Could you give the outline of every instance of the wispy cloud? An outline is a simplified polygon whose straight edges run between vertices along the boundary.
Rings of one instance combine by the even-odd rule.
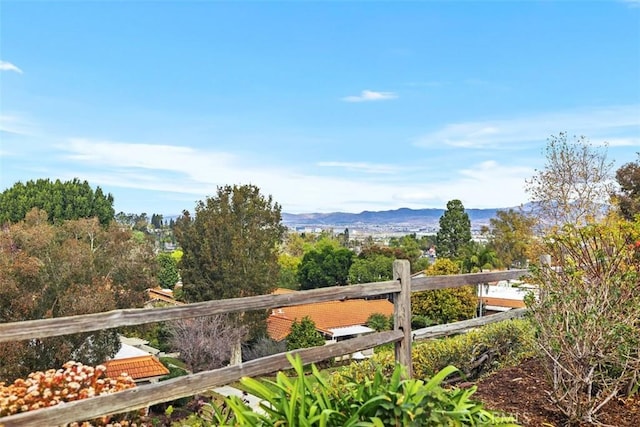
[[[453,123],[414,139],[414,145],[428,147],[445,145],[466,148],[514,148],[513,143],[536,142],[544,141],[551,135],[566,131],[570,134],[585,135],[594,143],[609,141],[611,145],[638,145],[640,132],[640,105],[630,105],[604,108],[585,109],[547,113],[504,119]]]
[[[354,212],[387,206],[389,209],[401,207],[443,207],[451,198],[458,198],[468,207],[493,207],[514,206],[523,202],[522,186],[525,178],[531,176],[532,170],[511,165],[504,165],[497,161],[462,165],[456,170],[451,170],[446,180],[435,181],[417,171],[409,176],[391,175],[394,165],[380,165],[363,162],[322,162],[321,167],[349,168],[368,173],[380,172],[391,179],[357,179],[339,174],[314,174],[310,168],[265,166],[259,160],[224,152],[219,152],[182,146],[145,144],[85,139],[73,139],[57,147],[66,161],[56,178],[67,179],[79,176],[105,188],[114,187],[156,191],[159,197],[175,197],[196,201],[214,193],[218,185],[254,183],[266,194],[270,194],[289,212],[326,212],[339,210]],[[501,191],[486,198],[486,188],[501,188]],[[181,207],[191,209],[191,205]]]
[[[30,135],[34,132],[32,132],[33,125],[29,123],[23,118],[18,115],[12,114],[0,114],[0,132],[18,135]]]
[[[12,63],[0,60],[0,71],[13,71],[22,74],[23,72],[22,70]]]
[[[394,173],[398,171],[398,167],[391,165],[379,164],[375,164],[363,162],[342,162],[333,161],[329,162],[318,162],[316,166],[324,167],[328,167],[346,169],[346,170],[360,172],[374,174],[390,174]]]
[[[342,100],[346,102],[365,102],[385,100],[395,99],[399,96],[393,92],[380,92],[368,90],[363,90],[360,95],[354,95],[343,97]]]
[[[621,0],[622,2],[627,4],[630,7],[637,8],[635,7],[640,7],[640,0]]]

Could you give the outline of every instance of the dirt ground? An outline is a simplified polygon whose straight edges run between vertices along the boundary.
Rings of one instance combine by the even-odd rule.
[[[484,402],[488,408],[505,412],[517,417],[518,423],[526,427],[560,427],[566,425],[566,419],[551,403],[545,390],[550,390],[550,385],[546,382],[543,369],[536,359],[530,359],[514,367],[504,368],[478,381],[478,390],[472,398]],[[598,418],[603,424],[619,427],[640,427],[640,396],[636,396],[635,399],[613,400],[600,410]]]

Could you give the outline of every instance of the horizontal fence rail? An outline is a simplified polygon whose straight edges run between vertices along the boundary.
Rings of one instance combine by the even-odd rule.
[[[241,312],[390,294],[394,295],[395,330],[371,334],[332,344],[289,352],[301,356],[304,364],[314,363],[389,343],[396,344],[396,361],[411,367],[411,338],[420,339],[442,336],[490,323],[522,315],[523,309],[452,324],[442,325],[411,331],[410,324],[410,292],[443,289],[519,278],[528,274],[528,270],[515,270],[487,273],[409,278],[409,262],[398,260],[394,262],[394,280],[374,283],[324,288],[277,295],[265,295],[203,302],[171,307],[117,310],[101,313],[0,324],[0,343],[27,339],[51,337],[128,326],[228,313]],[[126,412],[200,393],[221,385],[228,384],[245,376],[257,376],[290,368],[285,352],[239,364],[138,387],[112,394],[60,404],[52,407],[0,418],[0,427],[28,425],[61,425],[80,420],[87,420],[106,415]]]
[[[504,280],[511,280],[518,279],[529,274],[528,270],[519,269],[517,270],[509,270],[497,272],[489,272],[455,275],[431,276],[415,278],[411,279],[411,292],[430,290],[434,290],[458,287],[466,285],[473,285],[499,281]]]
[[[462,332],[477,327],[505,320],[522,317],[526,314],[527,308],[519,308],[500,313],[472,319],[428,327],[415,330],[412,333],[413,340],[418,340],[442,337]]]

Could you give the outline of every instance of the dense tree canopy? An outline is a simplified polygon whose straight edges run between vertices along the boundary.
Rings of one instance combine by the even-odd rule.
[[[189,302],[193,302],[268,294],[276,287],[279,272],[277,248],[283,237],[284,229],[281,223],[281,207],[269,197],[264,197],[256,186],[250,185],[234,186],[219,187],[216,195],[198,203],[195,210],[195,218],[186,210],[176,224],[175,233],[183,253],[181,264],[184,297]],[[252,323],[251,332],[258,333],[265,329],[266,312],[244,317],[246,321]]]
[[[178,263],[171,253],[163,252],[157,255],[156,259],[158,263],[158,272],[157,276],[159,284],[162,288],[174,289],[173,288],[180,278],[178,267]]]
[[[443,214],[439,221],[439,230],[436,236],[438,256],[445,258],[456,258],[460,256],[462,248],[471,241],[471,225],[469,217],[465,210],[461,200],[454,199],[447,203],[447,208]]]
[[[35,181],[30,180],[25,184],[18,182],[0,194],[0,223],[10,222],[15,223],[21,221],[32,208],[38,208],[48,213],[48,219],[51,223],[75,219],[97,217],[102,225],[106,225],[114,219],[113,198],[111,194],[105,195],[100,187],[93,190],[87,181],[81,181],[77,178],[70,181],[63,182],[59,180],[53,182],[48,179],[39,179]]]
[[[475,314],[478,301],[474,286],[465,286],[439,290],[416,292],[411,295],[412,316],[422,316],[430,319],[434,323],[447,323],[472,318]],[[448,259],[439,258],[424,272],[429,276],[459,274],[460,270],[458,264]]]
[[[354,284],[375,282],[389,280],[393,280],[392,267],[394,258],[378,254],[373,254],[366,257],[357,257],[353,262],[349,270],[349,283]]]
[[[616,180],[619,185],[620,189],[614,196],[621,214],[626,220],[633,220],[636,215],[640,214],[640,160],[625,164],[616,171]]]
[[[112,224],[108,229],[100,225],[97,218],[72,220],[53,225],[49,222],[47,213],[36,208],[27,214],[25,220],[6,226],[0,236],[0,323],[101,312],[119,308],[141,307],[145,301],[147,288],[155,286],[155,265],[152,247],[147,244],[140,244],[131,238],[131,232]],[[0,348],[0,380],[23,376],[30,372],[57,367],[72,359],[88,364],[102,363],[120,348],[115,330],[106,330],[97,332],[3,344]]]
[[[566,133],[561,133],[557,136],[550,136],[545,150],[546,160],[545,169],[537,171],[533,177],[526,182],[526,191],[530,194],[535,216],[539,219],[542,229],[570,224],[582,225],[594,219],[601,217],[612,193],[611,171],[613,163],[608,161],[605,151],[594,148],[584,136],[569,138]]]
[[[530,216],[513,209],[497,211],[496,217],[490,219],[489,236],[489,247],[494,250],[497,257],[505,266],[521,268],[527,266],[527,260],[532,258],[531,252],[534,235],[534,228],[536,220]]]
[[[320,248],[309,251],[303,257],[298,269],[298,279],[302,289],[311,289],[331,286],[344,285],[348,283],[349,272],[352,262],[353,252],[345,248],[337,248],[327,245]]]

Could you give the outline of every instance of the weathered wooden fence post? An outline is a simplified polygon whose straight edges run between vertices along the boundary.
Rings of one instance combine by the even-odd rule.
[[[401,289],[400,293],[394,295],[394,330],[401,330],[404,334],[404,338],[395,344],[395,356],[396,362],[405,366],[409,377],[413,377],[411,350],[412,345],[411,326],[411,283],[410,264],[408,260],[395,260],[393,263],[393,274],[394,280],[399,280],[401,285]]]

